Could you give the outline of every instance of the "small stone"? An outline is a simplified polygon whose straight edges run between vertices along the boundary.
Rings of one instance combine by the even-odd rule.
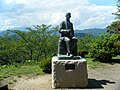
[[[3,83],[0,83],[0,90],[8,90],[8,85]]]

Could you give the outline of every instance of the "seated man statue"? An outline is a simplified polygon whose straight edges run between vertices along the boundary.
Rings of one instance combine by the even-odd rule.
[[[70,22],[71,13],[66,13],[65,18],[66,16],[66,21],[64,21],[60,24],[60,28],[59,32],[61,35],[60,39],[59,39],[58,54],[59,55],[66,55],[71,56],[69,55],[76,56],[77,56],[77,40],[74,36],[73,24]]]

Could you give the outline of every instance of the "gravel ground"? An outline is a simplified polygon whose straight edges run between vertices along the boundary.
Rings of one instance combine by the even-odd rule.
[[[87,88],[81,89],[74,89],[77,90],[120,90],[120,64],[115,64],[113,65],[107,64],[106,67],[94,69],[89,69],[88,67],[88,81],[89,83]],[[45,75],[40,75],[36,77],[32,78],[29,78],[29,79],[26,77],[18,78],[16,83],[15,83],[13,88],[10,90],[54,90],[51,87],[51,74],[47,74]],[[54,89],[57,90],[69,90],[67,89]],[[73,89],[68,89],[71,90],[75,90]]]

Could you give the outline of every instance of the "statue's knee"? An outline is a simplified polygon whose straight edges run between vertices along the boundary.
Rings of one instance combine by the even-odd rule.
[[[78,39],[75,37],[72,38],[72,43],[77,43]]]
[[[60,38],[59,41],[59,42],[63,42],[64,40],[64,38]]]
[[[71,40],[67,37],[64,37],[65,42],[66,41],[70,41]]]

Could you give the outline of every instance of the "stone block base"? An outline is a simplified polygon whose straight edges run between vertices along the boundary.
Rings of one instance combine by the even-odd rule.
[[[84,58],[73,60],[69,59],[71,60],[59,60],[57,56],[56,56],[52,58],[52,88],[76,88],[80,87],[82,88],[87,86],[88,84],[88,79],[87,68],[87,64],[85,59]]]

